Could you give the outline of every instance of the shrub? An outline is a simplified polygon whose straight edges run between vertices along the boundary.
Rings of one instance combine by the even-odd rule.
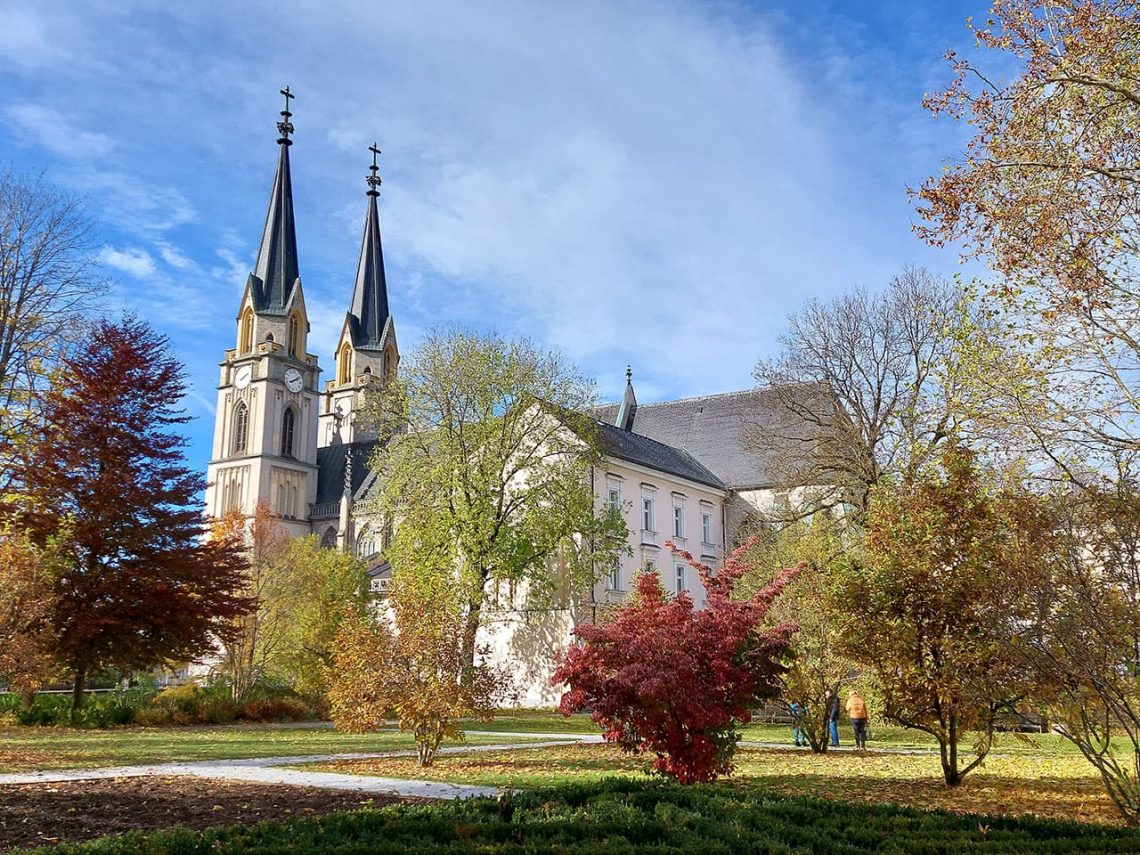
[[[698,571],[708,594],[708,607],[698,611],[685,591],[672,598],[664,593],[657,573],[641,573],[636,584],[636,596],[606,623],[576,628],[577,639],[552,679],[569,684],[560,706],[565,715],[587,709],[605,731],[605,738],[631,753],[652,752],[656,755],[655,770],[686,783],[712,780],[731,771],[738,722],[748,722],[750,706],[777,693],[780,661],[795,627],[788,623],[764,630],[760,625],[770,606],[797,571],[785,570],[749,600],[732,600],[735,583],[749,569],[742,559],[753,543],[749,542],[731,554],[718,574],[679,551]]]
[[[240,718],[245,721],[254,722],[297,721],[311,720],[314,716],[311,709],[299,698],[287,697],[277,697],[248,701],[241,707]]]
[[[145,853],[214,853],[218,855],[356,855],[371,853],[423,855],[427,853],[556,852],[572,855],[650,851],[657,853],[813,853],[817,855],[851,855],[868,852],[950,855],[983,852],[993,855],[1087,855],[1134,852],[1140,847],[1140,836],[1134,830],[1051,821],[928,812],[885,805],[864,805],[791,797],[723,787],[681,787],[671,784],[612,779],[604,782],[505,795],[502,799],[471,799],[352,812],[198,832],[183,829],[110,837],[89,843],[38,849],[36,855],[137,855]]]

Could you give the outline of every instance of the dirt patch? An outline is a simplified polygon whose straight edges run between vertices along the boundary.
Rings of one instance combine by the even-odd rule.
[[[301,787],[239,783],[180,777],[147,777],[0,787],[0,852],[10,847],[25,847],[81,840],[134,830],[155,830],[180,826],[198,829],[300,816],[314,816],[332,812],[418,801],[399,797]]]

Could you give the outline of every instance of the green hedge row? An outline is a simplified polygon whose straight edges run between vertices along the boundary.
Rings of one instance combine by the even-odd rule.
[[[87,695],[76,724],[81,727],[100,728],[123,725],[157,726],[170,725],[229,724],[236,721],[253,722],[302,721],[318,718],[317,711],[287,690],[275,687],[257,687],[248,700],[235,702],[226,684],[218,682],[205,688],[189,684],[158,691],[151,686]],[[30,708],[24,708],[18,695],[0,693],[0,725],[13,724],[28,726],[64,726],[72,724],[70,709],[71,694],[39,694]]]
[[[415,853],[522,853],[555,852],[571,855],[641,851],[659,853],[811,853],[815,855],[853,855],[866,852],[929,855],[984,852],[999,855],[1054,855],[1061,853],[1119,853],[1140,851],[1140,834],[1129,830],[1064,822],[983,818],[884,806],[866,806],[764,794],[723,784],[686,787],[670,784],[611,779],[597,784],[568,786],[491,799],[386,808],[197,833],[183,830],[126,836],[35,851],[47,855],[213,855],[218,853],[368,855]]]

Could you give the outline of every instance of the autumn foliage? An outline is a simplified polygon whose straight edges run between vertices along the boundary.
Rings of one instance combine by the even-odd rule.
[[[397,719],[401,730],[414,735],[420,766],[430,766],[444,738],[462,739],[462,719],[489,720],[507,695],[509,681],[504,671],[479,661],[469,666],[464,646],[466,623],[455,611],[406,587],[394,586],[389,601],[391,608],[376,618],[352,610],[346,614],[336,637],[327,696],[334,725],[347,732],[364,732],[378,728],[390,714]]]
[[[93,327],[65,373],[46,397],[43,427],[29,441],[13,472],[18,491],[7,494],[0,510],[8,516],[12,531],[25,533],[40,550],[58,542],[65,531],[67,552],[56,556],[49,613],[53,658],[74,676],[74,707],[81,705],[87,676],[110,666],[126,670],[150,667],[168,659],[185,661],[211,652],[216,638],[228,634],[233,619],[253,606],[241,593],[241,558],[231,542],[202,540],[204,521],[199,496],[205,485],[202,476],[185,464],[185,439],[176,429],[188,419],[178,405],[186,389],[181,366],[168,350],[166,340],[143,323],[129,317],[118,323],[102,322]]]
[[[685,783],[711,781],[731,771],[736,739],[735,725],[749,721],[749,709],[759,700],[776,695],[782,670],[780,661],[796,628],[789,622],[766,628],[762,624],[774,600],[799,570],[785,570],[748,600],[733,600],[733,589],[749,567],[743,561],[751,542],[731,553],[719,574],[681,550],[676,553],[696,568],[708,594],[707,608],[697,610],[689,594],[666,595],[655,572],[638,576],[634,598],[605,623],[581,626],[574,631],[577,638],[553,678],[569,686],[559,705],[565,715],[587,709],[604,729],[606,738],[631,753],[652,752],[656,755],[655,770]]]

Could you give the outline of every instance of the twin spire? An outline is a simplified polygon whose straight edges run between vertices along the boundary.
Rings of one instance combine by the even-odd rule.
[[[291,304],[294,289],[300,287],[298,257],[289,158],[290,136],[295,131],[291,119],[290,102],[295,96],[287,87],[280,92],[286,98],[278,128],[279,157],[270,197],[267,215],[250,284],[254,310],[260,314],[284,314]],[[354,347],[358,349],[379,348],[389,313],[377,203],[381,181],[377,161],[380,151],[374,143],[369,150],[372,154],[370,173],[366,179],[368,202],[363,239],[349,315]]]

